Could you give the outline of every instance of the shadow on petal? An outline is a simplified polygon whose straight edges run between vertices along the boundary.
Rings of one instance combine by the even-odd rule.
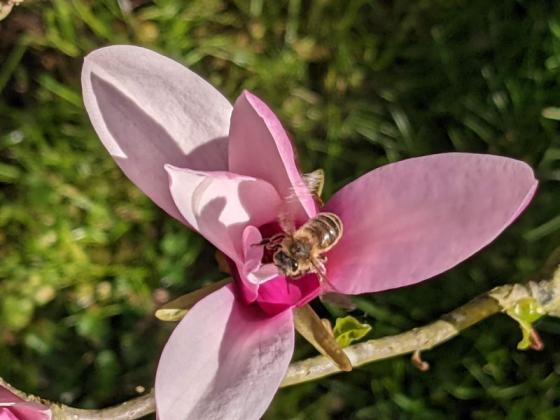
[[[231,286],[226,286],[198,302],[176,328],[165,347],[161,357],[156,378],[156,399],[160,418],[167,420],[202,419],[255,420],[261,417],[270,403],[286,372],[293,352],[294,340],[294,330],[291,310],[268,318],[256,306],[246,306],[235,297]]]
[[[209,172],[178,168],[167,164],[166,168],[170,181],[170,191],[175,203],[185,220],[208,240],[230,258],[239,264],[243,264],[243,256],[242,237],[244,228],[249,225],[259,226],[274,221],[277,217],[280,199],[275,189],[269,184],[262,180],[222,171]]]
[[[174,203],[169,192],[167,175],[164,169],[164,164],[171,164],[178,167],[210,171],[227,169],[227,138],[223,137],[213,139],[203,143],[186,153],[164,127],[145,112],[136,103],[117,88],[94,73],[90,73],[91,85],[103,123],[110,136],[115,140],[110,151],[118,164],[127,176],[147,195],[157,204],[171,215],[184,223],[186,223]]]

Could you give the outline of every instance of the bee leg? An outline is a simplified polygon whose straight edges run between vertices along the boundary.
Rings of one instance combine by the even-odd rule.
[[[319,257],[319,258],[313,260],[312,262],[313,266],[319,275],[320,274],[326,277],[326,271],[325,260],[323,260],[323,257]]]
[[[300,279],[311,272],[313,271],[309,269],[305,269],[307,270],[302,270],[296,275],[289,277],[293,280],[298,280]]]
[[[320,257],[321,258],[313,259],[311,262],[315,270],[314,270],[317,274],[318,275],[321,286],[324,286],[326,283],[331,289],[335,290],[334,286],[330,283],[327,277],[326,272],[326,267],[324,263],[325,261]]]
[[[282,233],[278,233],[269,238],[268,237],[269,241],[267,245],[264,246],[269,250],[274,250],[278,248],[281,244],[285,237],[286,236]]]
[[[268,238],[264,238],[261,242],[253,244],[251,245],[254,246],[263,246],[268,250],[273,250],[279,247],[285,236],[283,233],[278,233]]]

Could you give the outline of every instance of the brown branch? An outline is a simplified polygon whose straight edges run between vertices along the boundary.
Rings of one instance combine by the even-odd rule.
[[[399,334],[378,339],[374,339],[348,347],[345,351],[353,366],[357,367],[372,362],[414,352],[428,350],[449,340],[471,326],[499,312],[506,312],[524,299],[533,299],[541,309],[543,314],[560,317],[560,265],[549,280],[543,280],[539,282],[529,282],[525,284],[510,284],[497,287],[443,316],[438,320],[427,325]],[[323,356],[318,356],[309,359],[292,363],[281,386],[288,386],[321,378],[341,371],[329,359]]]
[[[132,399],[115,406],[103,409],[92,410],[88,409],[80,409],[58,404],[52,404],[51,407],[53,414],[53,420],[119,420],[127,420],[138,419],[155,412],[155,403],[154,392],[152,389],[149,393]]]
[[[355,367],[376,361],[390,358],[405,354],[428,350],[449,340],[471,326],[499,312],[507,312],[520,302],[532,299],[538,306],[541,313],[552,316],[560,317],[560,267],[557,267],[547,280],[522,284],[510,284],[497,287],[443,316],[438,320],[427,325],[396,335],[367,341],[347,347],[344,351]],[[99,420],[103,419],[124,420],[136,419],[155,412],[154,391],[113,407],[97,410],[84,410],[46,401],[33,396],[26,395],[1,381],[0,385],[6,386],[20,397],[40,402],[51,407],[54,419],[83,420]],[[281,386],[285,387],[313,380],[340,372],[339,368],[326,356],[319,356],[292,363]]]
[[[428,350],[453,338],[463,330],[488,317],[499,312],[501,308],[495,300],[484,295],[458,308],[436,321],[424,326],[396,335],[370,340],[347,347],[345,351],[353,366],[357,367],[368,363],[414,352]],[[289,386],[331,375],[340,371],[329,359],[323,356],[319,356],[292,363],[281,386]]]
[[[155,402],[153,390],[141,396],[136,397],[112,407],[101,409],[79,409],[55,402],[52,402],[30,394],[27,394],[15,388],[0,378],[0,386],[7,389],[22,399],[39,403],[49,407],[52,412],[52,420],[130,420],[140,418],[155,412]]]

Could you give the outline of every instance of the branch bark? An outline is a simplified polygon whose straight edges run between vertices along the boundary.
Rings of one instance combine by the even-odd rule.
[[[354,367],[400,355],[428,350],[449,340],[473,325],[499,312],[507,312],[526,299],[533,299],[542,310],[543,315],[560,317],[560,266],[558,266],[549,279],[536,282],[531,281],[525,284],[509,284],[497,287],[476,298],[443,316],[438,320],[427,325],[396,335],[371,340],[353,345],[345,349],[346,353]],[[323,356],[318,356],[309,359],[292,363],[281,386],[289,386],[321,378],[341,371],[329,359]]]
[[[499,312],[511,313],[517,305],[530,299],[538,308],[541,314],[560,317],[560,266],[556,266],[555,270],[544,280],[522,284],[509,284],[497,287],[476,298],[427,325],[396,335],[370,340],[343,349],[354,367],[377,361],[409,353],[418,354],[422,351],[428,350],[451,339],[467,328]],[[124,420],[136,419],[155,412],[155,404],[152,390],[148,394],[135,398],[116,406],[98,410],[84,410],[46,401],[35,396],[27,395],[3,382],[0,377],[0,384],[7,387],[22,398],[38,401],[51,407],[54,420],[99,420],[103,419]],[[281,388],[321,378],[341,371],[328,357],[319,356],[291,363]]]
[[[154,392],[152,389],[149,393],[132,399],[115,406],[103,409],[94,410],[80,409],[58,404],[51,405],[53,416],[53,420],[105,420],[109,419],[114,420],[127,420],[138,419],[155,412],[155,403]]]

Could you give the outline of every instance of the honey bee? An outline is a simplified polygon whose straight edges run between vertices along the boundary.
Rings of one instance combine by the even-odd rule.
[[[272,252],[272,262],[284,275],[296,280],[309,273],[314,273],[318,275],[321,283],[328,283],[326,275],[326,266],[327,258],[324,254],[337,244],[343,234],[343,223],[336,214],[328,212],[321,212],[296,229],[293,221],[286,212],[281,212],[278,219],[282,232],[265,239],[257,245],[263,245]],[[324,171],[320,169],[303,175],[303,186],[320,208],[323,204],[320,197],[324,186]],[[286,202],[297,200],[297,195],[295,191],[286,198]]]
[[[327,258],[324,254],[337,244],[343,234],[343,225],[339,217],[333,213],[327,212],[321,212],[293,232],[282,232],[271,237],[264,244],[267,248],[274,251],[272,259],[277,268],[285,275],[293,279],[298,279],[309,273],[316,273],[322,282],[328,282],[326,275],[326,266]]]

